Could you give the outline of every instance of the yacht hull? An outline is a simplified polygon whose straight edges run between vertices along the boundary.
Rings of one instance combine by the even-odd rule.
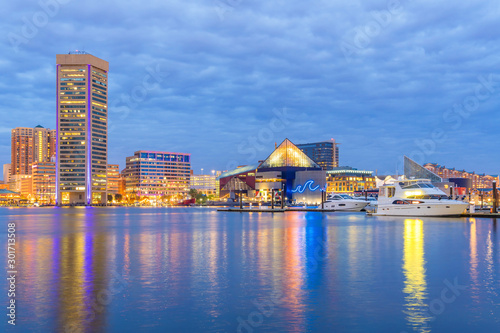
[[[423,204],[400,205],[391,204],[387,205],[379,205],[376,212],[371,215],[377,216],[410,216],[414,217],[419,216],[458,216],[464,213],[468,206],[468,204],[464,203],[421,203]]]
[[[353,200],[353,202],[325,202],[324,205],[324,210],[335,211],[351,211],[358,212],[365,208],[369,203],[367,202],[357,201]],[[317,208],[321,209],[321,205]]]

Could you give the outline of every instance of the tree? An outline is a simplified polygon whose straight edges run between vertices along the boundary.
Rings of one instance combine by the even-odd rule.
[[[116,194],[115,196],[115,200],[119,202],[121,202],[123,198],[122,194]]]
[[[108,202],[112,202],[113,198],[112,194],[108,194],[107,196],[107,200]]]
[[[195,189],[193,188],[189,190],[189,194],[191,198],[197,199],[198,197],[198,191]]]

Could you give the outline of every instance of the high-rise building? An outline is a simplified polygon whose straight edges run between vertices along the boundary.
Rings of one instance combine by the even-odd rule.
[[[18,127],[11,130],[11,175],[26,175],[31,174],[31,168],[33,161],[34,156],[33,151],[33,128]]]
[[[31,174],[33,162],[48,162],[55,154],[55,130],[50,130],[39,125],[34,128],[20,127],[14,128],[11,132],[11,159],[12,175],[22,175]]]
[[[326,141],[313,143],[299,144],[295,145],[305,153],[305,154],[319,165],[320,165],[323,170],[331,170],[334,168],[339,166],[339,151],[338,144],[334,139],[330,139],[332,140]]]
[[[4,164],[3,167],[3,180],[5,184],[8,184],[10,180],[11,174],[11,164]]]
[[[33,133],[33,163],[38,162],[50,162],[50,159],[55,156],[56,150],[56,144],[55,146],[56,138],[56,130],[47,129],[39,125],[34,128]]]
[[[108,62],[87,53],[57,54],[57,145],[56,174],[57,184],[56,188],[57,204],[83,204],[88,205],[102,203],[106,203],[107,197],[106,191],[107,157],[107,125],[108,113],[107,108]]]
[[[119,194],[119,188],[120,176],[119,165],[117,164],[108,164],[107,167],[107,192],[108,194],[112,194],[114,195]]]
[[[126,179],[126,194],[138,197],[158,197],[169,196],[173,198],[179,199],[186,196],[189,189],[190,181],[190,171],[191,167],[190,160],[190,154],[180,153],[149,151],[141,151],[134,152],[134,156],[126,157],[126,167],[123,174]]]

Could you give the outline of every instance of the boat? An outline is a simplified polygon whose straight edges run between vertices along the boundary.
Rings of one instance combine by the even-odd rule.
[[[455,200],[449,197],[442,191],[433,185],[429,179],[410,179],[412,180],[397,181],[392,184],[381,186],[378,199],[378,206],[376,210],[372,215],[383,216],[458,216],[465,212],[469,205],[467,202]]]
[[[343,194],[335,194],[328,197],[323,206],[323,210],[340,211],[360,211],[370,204],[370,201],[355,199],[349,195]],[[321,205],[317,209],[322,209]]]

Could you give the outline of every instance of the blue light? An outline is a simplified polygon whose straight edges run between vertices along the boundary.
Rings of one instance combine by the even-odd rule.
[[[314,184],[314,180],[307,180],[303,186],[299,185],[297,185],[295,189],[290,192],[297,193],[295,192],[302,193],[303,193],[306,189],[308,186],[310,191],[315,191],[319,189],[320,188],[320,184],[314,187],[311,186]]]

